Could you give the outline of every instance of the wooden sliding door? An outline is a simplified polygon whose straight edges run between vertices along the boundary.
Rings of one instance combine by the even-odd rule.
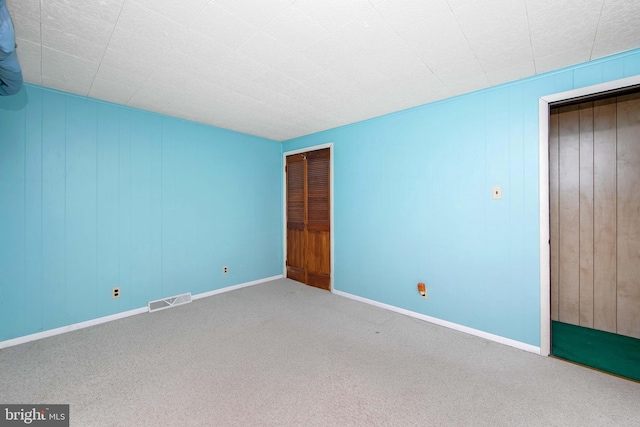
[[[323,289],[329,290],[331,281],[330,246],[330,148],[287,156],[286,161],[286,193],[287,235],[287,277],[300,282]]]

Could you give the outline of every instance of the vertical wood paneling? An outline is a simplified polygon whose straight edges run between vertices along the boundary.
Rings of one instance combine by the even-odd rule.
[[[520,172],[525,169],[523,113],[523,92],[521,87],[511,87],[510,91],[509,108],[509,185],[510,189],[509,200],[509,214],[510,222],[522,224],[519,226],[512,226],[509,235],[509,248],[522,247],[525,241],[526,228],[525,211],[526,211],[524,174]],[[508,283],[516,283],[521,276],[528,256],[525,251],[516,251],[510,250],[508,257]],[[505,325],[504,331],[515,330],[522,327],[522,316],[514,324],[509,326]],[[470,236],[475,230],[476,236],[489,235],[488,230],[481,230],[477,227],[472,227]],[[478,299],[483,301],[488,297],[483,288],[478,294]],[[520,311],[526,310],[524,305],[514,305],[512,309]],[[483,185],[482,175],[476,175],[477,182]],[[478,192],[484,196],[484,188]],[[471,240],[478,242],[481,238],[475,238]],[[478,245],[476,250],[481,251],[482,247]],[[482,215],[478,213],[477,218],[482,219]],[[482,204],[481,198],[477,203]]]
[[[617,204],[616,191],[616,151],[615,147],[616,133],[616,108],[615,99],[594,101],[594,255],[594,328],[610,332],[616,332],[616,276],[616,208]]]
[[[161,233],[161,207],[159,194],[161,190],[161,142],[157,132],[160,128],[160,123],[158,119],[148,114],[138,114],[135,127],[131,129],[132,142],[131,147],[131,256],[132,264],[131,277],[132,283],[136,284],[132,290],[132,296],[137,306],[146,304],[145,298],[160,284],[161,258],[160,248],[161,244],[159,237]]]
[[[43,134],[42,185],[43,269],[43,293],[46,297],[42,313],[43,324],[50,328],[58,327],[67,324],[66,275],[66,181],[65,173],[66,167],[66,97],[61,94],[50,92],[43,92],[43,105],[42,128]]]
[[[131,135],[131,125],[132,119],[130,115],[121,111],[119,121],[118,183],[118,250],[119,258],[118,262],[119,270],[119,274],[117,286],[123,287],[119,303],[131,302],[131,293],[126,291],[132,289],[131,272],[132,274],[131,245]]]
[[[162,262],[162,285],[158,293],[158,298],[167,295],[172,295],[172,291],[177,288],[176,283],[180,274],[180,266],[183,262],[181,254],[184,252],[183,243],[179,237],[183,232],[184,225],[179,222],[182,196],[180,191],[183,177],[179,174],[185,163],[183,146],[178,143],[178,138],[174,133],[184,131],[181,127],[171,130],[169,123],[163,122],[163,128],[162,151],[163,155],[162,162],[161,182],[162,190],[162,219],[167,224],[174,224],[174,227],[162,226],[162,253],[163,259],[170,259],[174,262]]]
[[[486,304],[488,315],[487,324],[495,321],[495,316],[507,312],[513,299],[509,290],[488,298],[485,286],[462,291],[463,284],[475,280],[470,276],[466,276],[462,270],[469,270],[473,276],[477,270],[485,271],[485,279],[489,286],[500,286],[509,281],[509,252],[510,234],[490,231],[499,230],[509,220],[511,195],[519,191],[510,185],[510,146],[509,109],[487,108],[491,105],[509,105],[509,91],[496,91],[488,96],[482,108],[487,109],[484,126],[480,125],[479,130],[483,128],[486,136],[484,147],[485,152],[481,162],[474,162],[473,149],[467,146],[462,148],[457,144],[439,145],[436,152],[431,154],[435,159],[432,178],[428,182],[428,209],[439,212],[428,222],[434,223],[436,235],[431,233],[427,241],[433,236],[442,243],[435,245],[418,243],[419,247],[432,248],[434,261],[437,266],[448,264],[464,265],[465,269],[438,277],[433,280],[450,288],[452,293],[464,295],[464,303]],[[496,250],[486,254],[485,265],[477,266],[469,262],[469,240],[483,241],[483,245],[493,246]],[[470,206],[478,206],[477,196],[486,196],[494,185],[503,185],[503,200],[484,203],[484,212],[478,212]],[[467,134],[457,135],[458,127],[449,117],[436,141],[446,137],[447,132],[456,133],[456,139],[472,141],[476,138]],[[486,174],[484,179],[472,178],[463,170],[479,165]],[[483,221],[485,236],[470,237],[479,231],[475,221]],[[469,183],[472,179],[487,186],[480,191],[474,190]],[[465,324],[472,324],[474,315],[465,313],[459,320]],[[451,210],[434,209],[434,204],[443,202],[452,206]],[[385,222],[392,222],[397,218],[393,206]],[[448,110],[452,118],[460,117],[454,110]],[[390,237],[394,235],[393,229],[384,227]],[[443,314],[452,309],[453,304],[443,308]],[[393,281],[400,266],[396,264],[394,268]],[[383,177],[384,185],[388,185],[389,177]],[[432,274],[429,270],[424,276],[430,279]],[[384,258],[392,258],[390,253]],[[473,169],[471,176],[477,174]],[[386,264],[386,260],[377,261]]]
[[[593,102],[588,102],[580,105],[580,127],[579,131],[580,139],[580,188],[579,192],[580,202],[579,212],[580,236],[579,248],[580,252],[580,275],[579,279],[580,291],[579,326],[593,327],[593,206]]]
[[[147,294],[139,293],[140,298],[149,300],[151,295],[155,295],[161,287],[162,281],[162,230],[163,226],[162,207],[162,157],[163,159],[162,145],[161,118],[155,116],[153,120],[150,124],[151,144],[150,151],[148,155],[151,162],[150,180],[151,184],[150,193],[150,201],[152,210],[148,219],[152,232],[148,243],[151,247],[149,265],[151,269],[151,279],[152,287]],[[212,242],[216,239],[212,238],[210,242]],[[207,230],[211,233],[211,229]]]
[[[579,324],[579,246],[580,240],[579,203],[579,171],[579,110],[577,106],[562,107],[559,112],[559,258],[559,321],[575,324]]]
[[[68,323],[76,323],[90,319],[95,315],[97,302],[96,275],[97,262],[96,247],[96,147],[97,105],[89,100],[74,97],[67,100],[65,183],[66,203],[65,209],[66,251],[66,285],[68,308]]]
[[[551,263],[552,297],[559,300],[551,308],[559,307],[557,315],[553,310],[551,319],[640,338],[640,196],[640,93],[579,104],[579,118],[571,113],[571,106],[552,111],[550,126],[550,213],[552,242],[559,239],[559,247],[551,246]],[[579,137],[579,241],[575,242],[573,221],[575,189],[573,185],[575,167],[573,161],[574,139],[569,136],[575,132]],[[575,322],[572,303],[576,284],[579,284],[579,320]],[[576,248],[579,252],[579,281],[573,277],[575,262],[572,251]],[[559,138],[554,133],[558,128]]]
[[[247,170],[238,167],[228,152],[217,152],[217,168],[223,168],[222,175],[226,180],[224,188],[217,190],[216,197],[219,201],[217,212],[208,213],[207,198],[200,195],[204,192],[210,193],[206,186],[202,187],[190,185],[195,182],[201,182],[201,163],[210,157],[206,152],[200,151],[196,132],[184,123],[172,123],[163,121],[162,154],[162,233],[162,287],[158,297],[177,294],[185,282],[190,281],[196,283],[200,281],[195,275],[201,273],[193,268],[201,256],[197,251],[199,237],[208,226],[200,219],[222,217],[230,224],[220,223],[226,230],[215,233],[220,242],[227,240],[235,241],[233,235],[243,233],[233,227],[227,218],[233,211],[238,218],[243,218],[244,212],[238,208],[235,199],[243,187],[243,175],[247,175]],[[224,264],[230,267],[231,273],[220,278],[227,281],[233,275],[236,268],[223,258],[216,261],[218,272]],[[224,254],[229,251],[224,243]],[[213,183],[211,188],[218,188]]]
[[[25,313],[26,319],[26,331],[37,331],[42,330],[42,312],[46,297],[43,293],[42,246],[42,123],[42,92],[29,90],[28,94],[31,101],[26,107],[26,149],[25,176],[25,244],[26,264],[25,291],[29,298],[29,304]]]
[[[27,305],[27,297],[25,291],[25,171],[25,138],[24,111],[8,111],[0,110],[0,335],[5,334],[5,330],[16,330],[22,332],[25,328],[25,318],[21,316]]]
[[[100,102],[28,85],[20,95],[0,98],[0,276],[0,341],[93,319],[144,306],[148,300],[190,291],[197,293],[272,276],[282,271],[281,230],[274,226],[281,218],[281,145],[276,142]],[[122,298],[111,299],[111,287],[122,286]],[[171,286],[163,287],[162,272],[172,273]],[[217,266],[230,265],[231,273],[223,277]],[[265,237],[256,239],[256,230],[263,230]],[[243,159],[243,167],[238,166],[237,159]]]
[[[559,164],[558,127],[558,109],[553,109],[550,115],[549,148],[550,197],[550,247],[551,301],[551,318],[555,321],[559,321],[559,311],[558,307],[559,295],[559,225],[559,191],[558,168]]]
[[[119,282],[118,213],[118,172],[119,146],[118,142],[119,128],[119,115],[116,107],[101,103],[99,107],[99,114],[97,126],[97,234],[97,254],[99,261],[97,267],[97,286],[98,316],[104,316],[109,314],[117,302],[111,299],[111,288],[116,287]]]
[[[617,109],[617,252],[617,333],[640,338],[640,93],[619,97]]]

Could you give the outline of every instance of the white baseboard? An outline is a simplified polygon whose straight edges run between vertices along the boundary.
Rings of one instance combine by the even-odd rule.
[[[61,334],[81,329],[116,320],[147,312],[149,307],[143,307],[98,318],[61,327],[8,340],[0,342],[0,349],[9,347]]]
[[[422,314],[358,296],[337,290],[333,290],[334,294],[368,304],[391,311],[395,312],[455,330],[479,337],[505,345],[536,354],[540,354],[540,347],[535,346],[482,331],[447,321]]]
[[[85,328],[144,313],[148,313],[148,306],[147,306],[111,315],[90,320],[32,334],[3,341],[0,341],[0,349],[6,348],[33,341]],[[194,300],[254,285],[278,279],[283,277],[283,275],[279,275],[270,277],[240,284],[227,287],[195,295],[191,297]]]
[[[266,278],[257,280],[240,284],[227,287],[194,295],[192,297],[193,300],[195,300],[215,295],[222,293],[231,291],[271,281],[283,278],[283,274],[279,275],[273,276]]]

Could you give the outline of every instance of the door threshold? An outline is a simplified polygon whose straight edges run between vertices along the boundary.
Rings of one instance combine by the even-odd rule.
[[[574,361],[550,354],[549,357],[581,367],[585,368],[611,376],[615,377],[632,382],[640,384],[640,381],[613,373],[603,370],[587,365],[579,363]]]

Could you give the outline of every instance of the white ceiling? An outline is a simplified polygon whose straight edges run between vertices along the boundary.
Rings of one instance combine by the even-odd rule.
[[[571,65],[640,46],[640,0],[6,0],[16,28],[18,53],[26,82],[277,140],[285,140]]]

